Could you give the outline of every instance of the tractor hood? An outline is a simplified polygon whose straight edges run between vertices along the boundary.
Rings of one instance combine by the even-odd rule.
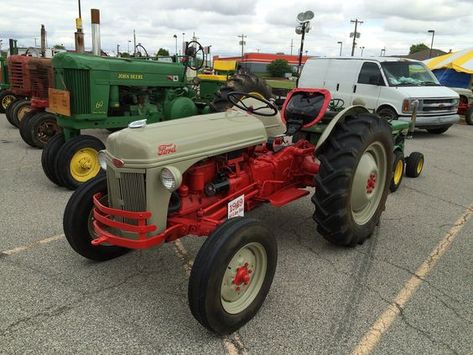
[[[110,135],[106,143],[107,153],[113,157],[123,160],[125,167],[140,168],[149,168],[189,160],[199,160],[212,156],[266,142],[267,136],[263,123],[258,119],[239,110],[229,110],[226,112],[202,115],[151,124],[138,128],[127,128]]]

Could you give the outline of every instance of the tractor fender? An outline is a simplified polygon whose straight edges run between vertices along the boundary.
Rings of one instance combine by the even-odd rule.
[[[346,108],[337,114],[330,122],[327,127],[323,132],[321,136],[316,145],[316,150],[318,150],[325,142],[329,137],[333,130],[339,123],[344,121],[345,117],[354,115],[362,113],[367,113],[371,112],[364,106],[360,105],[355,105]]]

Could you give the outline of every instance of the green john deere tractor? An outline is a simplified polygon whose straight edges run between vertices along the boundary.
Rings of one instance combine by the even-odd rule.
[[[42,167],[47,177],[55,184],[73,189],[100,173],[100,167],[97,156],[98,151],[104,149],[104,145],[100,139],[89,135],[80,135],[83,129],[101,128],[111,130],[115,130],[125,127],[133,121],[145,120],[149,123],[159,122],[218,111],[222,111],[228,107],[228,103],[222,104],[220,98],[222,92],[226,92],[225,86],[217,92],[214,100],[208,96],[201,98],[198,93],[187,81],[186,70],[192,68],[192,59],[177,63],[160,62],[143,59],[97,57],[89,55],[70,53],[60,53],[53,58],[52,63],[54,70],[54,88],[49,90],[49,111],[57,115],[57,122],[63,133],[51,138],[42,153]],[[254,92],[269,99],[271,91],[262,81],[243,76],[235,79],[240,84],[239,89],[245,92]]]

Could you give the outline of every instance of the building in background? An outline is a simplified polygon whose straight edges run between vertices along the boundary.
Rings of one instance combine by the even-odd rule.
[[[229,57],[224,57],[214,56],[212,60],[217,60],[226,61],[224,60],[236,61],[239,63],[241,68],[248,71],[252,73],[266,73],[266,68],[268,64],[277,59],[285,59],[293,68],[295,72],[298,65],[299,55],[286,55],[282,53],[278,53],[274,54],[270,53],[245,53],[243,57],[239,56]],[[302,66],[309,57],[307,56],[302,56]]]

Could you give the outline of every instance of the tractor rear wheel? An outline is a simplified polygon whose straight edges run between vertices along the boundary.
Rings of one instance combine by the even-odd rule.
[[[104,245],[95,246],[91,244],[92,240],[97,238],[93,229],[93,203],[92,197],[97,193],[102,193],[105,201],[107,198],[107,184],[105,176],[101,176],[82,185],[73,193],[68,202],[65,209],[63,219],[63,227],[65,236],[71,247],[78,253],[84,257],[96,261],[105,261],[122,255],[130,251],[130,249],[114,246],[102,246]]]
[[[265,80],[251,74],[234,74],[228,81],[225,86],[222,86],[215,95],[213,101],[210,105],[215,112],[222,112],[233,106],[227,99],[227,95],[229,92],[236,91],[259,95],[266,99],[271,99],[271,88],[267,84]]]
[[[347,246],[354,246],[361,243],[372,234],[384,209],[392,175],[393,146],[391,128],[386,120],[376,115],[368,113],[363,113],[351,116],[347,116],[343,122],[339,122],[327,140],[316,152],[320,165],[320,172],[315,178],[315,193],[311,199],[315,206],[314,219],[317,223],[317,230],[324,238],[333,244]]]
[[[99,163],[98,156],[98,151],[105,149],[104,143],[95,137],[86,135],[79,135],[67,141],[60,149],[55,161],[55,168],[62,186],[72,190],[76,189],[80,185],[95,177],[102,171]]]
[[[34,110],[32,110],[25,114],[25,115],[21,121],[19,127],[19,132],[21,137],[24,142],[33,147],[35,147],[29,135],[28,134],[28,128],[27,128],[32,117],[38,113],[38,111]]]
[[[17,104],[12,110],[12,120],[15,126],[19,128],[21,123],[21,122],[31,110],[31,102],[30,100],[26,100]]]
[[[31,145],[38,148],[43,149],[51,138],[57,134],[61,132],[61,130],[57,123],[56,115],[48,112],[43,111],[38,113],[29,119],[29,124],[24,128],[25,132],[25,136],[31,141]]]
[[[201,247],[194,261],[189,281],[188,292],[189,306],[194,317],[205,327],[221,335],[232,333],[253,318],[263,303],[271,286],[277,263],[277,244],[271,232],[257,220],[238,217],[228,220],[217,228]]]
[[[466,111],[465,116],[465,120],[468,125],[473,125],[473,107],[471,107]]]
[[[55,165],[55,161],[57,156],[60,149],[65,143],[65,138],[63,134],[57,134],[49,140],[47,144],[42,151],[41,160],[42,167],[45,174],[51,182],[61,187],[61,182],[58,176]]]
[[[12,102],[16,100],[17,97],[12,93],[6,90],[4,90],[0,92],[0,113],[5,113],[7,108]]]
[[[404,155],[401,151],[397,150],[396,150],[394,154],[393,173],[393,175],[390,186],[390,190],[391,192],[395,192],[399,187],[401,183],[404,174],[405,168],[405,162]]]

